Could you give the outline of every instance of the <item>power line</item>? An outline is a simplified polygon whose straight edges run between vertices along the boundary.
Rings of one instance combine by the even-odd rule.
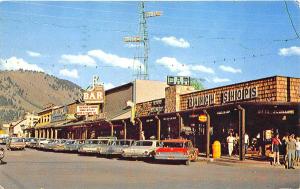
[[[286,1],[283,2],[285,2],[285,6],[287,13],[289,17],[289,19],[293,28],[294,31],[298,39],[300,39],[299,35],[295,27],[291,16],[289,11],[288,6]]]

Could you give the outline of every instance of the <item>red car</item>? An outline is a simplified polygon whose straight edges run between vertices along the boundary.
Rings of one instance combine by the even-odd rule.
[[[156,160],[169,160],[184,161],[186,165],[190,165],[190,161],[196,161],[198,157],[198,149],[193,147],[192,143],[190,140],[180,139],[171,139],[169,140],[165,140],[161,141],[161,144],[159,148],[155,151],[155,155],[154,156]]]

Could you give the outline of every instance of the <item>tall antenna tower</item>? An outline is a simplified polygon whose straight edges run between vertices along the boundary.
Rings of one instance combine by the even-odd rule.
[[[159,11],[145,12],[145,6],[143,1],[141,1],[139,5],[139,32],[138,36],[136,36],[124,37],[124,42],[129,43],[137,43],[137,45],[138,55],[134,57],[133,69],[134,77],[137,79],[149,80],[148,65],[149,45],[148,31],[147,28],[147,18],[159,16],[163,15],[161,11]]]

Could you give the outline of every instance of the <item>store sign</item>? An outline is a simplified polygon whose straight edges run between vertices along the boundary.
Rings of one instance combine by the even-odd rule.
[[[53,110],[51,116],[51,122],[61,121],[66,120],[67,108],[68,107],[64,106],[60,108],[58,108]]]
[[[83,100],[86,102],[84,103],[91,104],[95,104],[104,103],[104,87],[101,85],[97,85],[95,86],[91,89],[88,90],[83,93]]]
[[[257,111],[258,114],[271,115],[293,115],[295,114],[295,110],[283,110],[277,109],[273,110],[267,109],[262,109]]]
[[[167,76],[167,84],[172,86],[173,85],[181,85],[190,86],[191,84],[191,79],[190,77],[180,76]]]
[[[151,102],[151,104],[150,115],[162,113],[164,113],[165,109],[165,99],[158,99],[160,100],[155,100]]]
[[[258,91],[257,86],[253,87],[242,88],[238,89],[230,90],[223,92],[222,93],[222,103],[226,103],[238,101],[245,100],[253,99],[257,97],[258,97]]]
[[[171,117],[164,117],[163,120],[166,121],[176,120],[178,118],[175,116]]]
[[[188,101],[188,108],[198,107],[203,106],[207,106],[215,104],[215,94],[208,94],[206,95],[205,95],[189,97],[187,101]]]
[[[77,115],[95,115],[99,114],[99,106],[97,105],[78,105],[77,108],[77,112],[76,110]]]
[[[207,116],[205,114],[201,114],[198,118],[199,121],[203,123],[206,122],[207,122]]]

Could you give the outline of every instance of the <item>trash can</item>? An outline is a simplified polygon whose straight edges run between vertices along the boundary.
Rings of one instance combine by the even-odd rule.
[[[214,141],[213,145],[212,146],[212,152],[213,158],[220,158],[221,154],[221,145],[219,141]]]

